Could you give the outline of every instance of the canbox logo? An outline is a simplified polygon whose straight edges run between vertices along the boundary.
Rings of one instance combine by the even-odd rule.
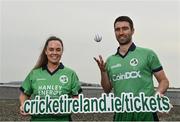
[[[140,71],[132,71],[130,72],[125,72],[124,74],[122,73],[118,73],[120,74],[113,75],[112,80],[115,81],[127,79],[130,79],[141,78]]]

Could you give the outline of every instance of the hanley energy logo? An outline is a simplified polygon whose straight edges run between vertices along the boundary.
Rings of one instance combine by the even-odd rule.
[[[117,113],[128,112],[169,112],[171,108],[171,106],[169,98],[165,96],[160,96],[160,94],[157,94],[154,96],[149,97],[145,96],[145,94],[141,92],[138,96],[134,96],[133,93],[122,93],[120,97],[115,97],[113,93],[107,94],[103,93],[100,98],[85,98],[83,94],[79,94],[79,98],[68,98],[68,95],[63,95],[58,98],[60,99],[51,99],[48,95],[43,99],[40,98],[40,96],[36,96],[34,100],[26,100],[24,104],[24,111],[25,113],[34,114],[53,114],[74,113],[96,113],[117,112]]]

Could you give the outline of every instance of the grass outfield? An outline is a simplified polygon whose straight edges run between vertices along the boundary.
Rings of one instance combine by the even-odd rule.
[[[16,100],[10,99],[12,100],[2,99],[0,101],[0,121],[26,121],[30,119],[30,117],[26,117],[19,114],[19,102],[16,98]],[[72,114],[72,120],[75,121],[112,121],[113,117],[113,113],[106,113],[100,114],[96,113],[93,113],[89,114]],[[163,121],[180,121],[180,106],[174,106],[168,114],[166,113],[158,113],[159,119]]]

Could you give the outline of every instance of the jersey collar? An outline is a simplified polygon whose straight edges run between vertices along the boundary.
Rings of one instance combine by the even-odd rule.
[[[64,69],[64,66],[61,62],[58,67],[55,71],[51,72],[48,70],[47,65],[44,65],[42,68],[42,70],[47,70],[48,73],[52,75],[56,73],[59,69]]]
[[[127,52],[125,55],[121,55],[119,52],[120,47],[117,48],[117,51],[115,55],[119,55],[120,56],[123,58],[127,55],[129,51],[134,51],[136,49],[136,45],[133,43],[132,43]]]

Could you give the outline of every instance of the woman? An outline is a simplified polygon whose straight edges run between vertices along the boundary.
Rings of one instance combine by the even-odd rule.
[[[42,52],[37,63],[30,73],[28,75],[22,84],[20,88],[21,92],[19,99],[20,101],[20,112],[23,116],[28,114],[24,112],[23,107],[25,100],[30,99],[34,99],[37,95],[43,98],[47,95],[48,95],[52,98],[59,98],[59,96],[67,94],[69,97],[73,97],[78,96],[79,93],[82,92],[79,81],[78,77],[74,71],[70,69],[65,66],[60,62],[62,54],[63,54],[63,42],[58,38],[53,36],[49,38],[48,38],[46,42]],[[43,115],[37,114],[39,115],[32,115],[31,120],[39,120],[44,121],[42,120],[52,121],[56,120],[61,121],[59,120],[66,121],[70,121],[71,119],[70,114],[41,114]]]

